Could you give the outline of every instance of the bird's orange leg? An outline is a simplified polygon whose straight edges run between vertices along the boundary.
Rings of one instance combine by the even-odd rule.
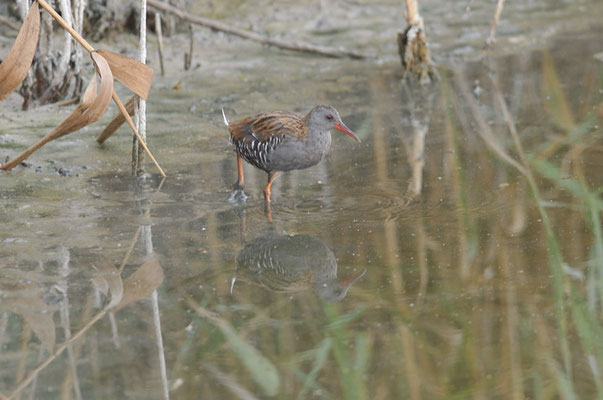
[[[244,188],[244,178],[243,171],[242,158],[241,156],[237,154],[237,161],[238,175],[238,179],[234,186],[235,191],[236,190],[243,190]]]
[[[271,186],[274,181],[280,174],[279,172],[271,171],[272,172],[268,172],[268,180],[266,186],[264,190],[265,204],[265,210],[267,218],[269,222],[272,222],[271,209]]]
[[[269,171],[271,172],[268,172],[268,179],[264,192],[265,201],[268,203],[271,201],[271,186],[274,181],[280,174],[280,172],[273,171]]]
[[[235,184],[232,185],[232,192],[228,198],[227,201],[232,203],[245,202],[247,197],[243,191],[244,187],[244,177],[243,172],[242,157],[237,154],[237,164],[238,178]]]

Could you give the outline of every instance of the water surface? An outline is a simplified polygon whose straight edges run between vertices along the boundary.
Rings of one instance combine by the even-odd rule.
[[[475,62],[454,62],[457,50],[448,50],[437,85],[418,89],[403,84],[396,57],[381,62],[337,60],[281,52],[235,40],[224,45],[235,52],[216,52],[210,64],[176,77],[157,78],[148,108],[150,145],[169,176],[162,181],[149,162],[145,180],[129,178],[129,137],[125,128],[100,148],[94,141],[95,126],[48,145],[28,160],[28,165],[3,174],[0,192],[0,394],[24,398],[162,398],[167,389],[172,398],[394,399],[599,398],[603,395],[603,321],[603,236],[601,228],[603,64],[593,56],[600,51],[601,26],[556,36],[537,48],[521,48],[504,56],[493,52]],[[334,131],[331,154],[314,168],[282,174],[273,186],[272,224],[264,214],[262,191],[266,174],[245,165],[247,203],[227,203],[237,167],[220,114],[222,106],[232,121],[265,110],[282,109],[304,113],[319,103],[333,104],[362,140],[361,145]],[[0,130],[0,155],[12,155],[34,139],[23,130],[41,135],[63,116],[48,111],[29,123],[27,115],[12,116]],[[269,258],[289,275],[259,276],[253,265]],[[359,278],[340,296],[325,295],[327,285],[340,288],[353,278]]]

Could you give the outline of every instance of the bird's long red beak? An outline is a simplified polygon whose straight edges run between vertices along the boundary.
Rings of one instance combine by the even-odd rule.
[[[361,273],[353,275],[342,282],[342,286],[347,289],[348,289],[365,275],[367,271],[366,267]]]
[[[358,142],[360,143],[362,141],[342,122],[340,123],[336,123],[335,126],[336,129],[346,134],[354,139]]]

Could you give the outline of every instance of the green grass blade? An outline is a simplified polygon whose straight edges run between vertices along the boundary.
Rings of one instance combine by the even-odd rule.
[[[303,399],[307,398],[307,394],[309,390],[316,387],[316,378],[319,372],[324,366],[328,358],[328,356],[332,347],[332,338],[325,338],[320,344],[314,351],[315,355],[315,358],[312,369],[306,377],[302,388],[297,398],[299,399]]]
[[[235,330],[228,323],[224,322],[219,326],[230,345],[230,348],[243,363],[243,364],[250,373],[255,382],[261,387],[266,395],[271,396],[278,394],[280,383],[280,376],[275,366],[269,359],[264,356],[254,347],[239,337]]]

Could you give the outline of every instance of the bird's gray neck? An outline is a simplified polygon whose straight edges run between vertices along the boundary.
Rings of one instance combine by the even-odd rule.
[[[329,130],[325,131],[320,131],[316,132],[308,138],[307,144],[309,148],[310,147],[315,148],[321,152],[322,156],[326,155],[330,151],[331,143],[331,134]]]

